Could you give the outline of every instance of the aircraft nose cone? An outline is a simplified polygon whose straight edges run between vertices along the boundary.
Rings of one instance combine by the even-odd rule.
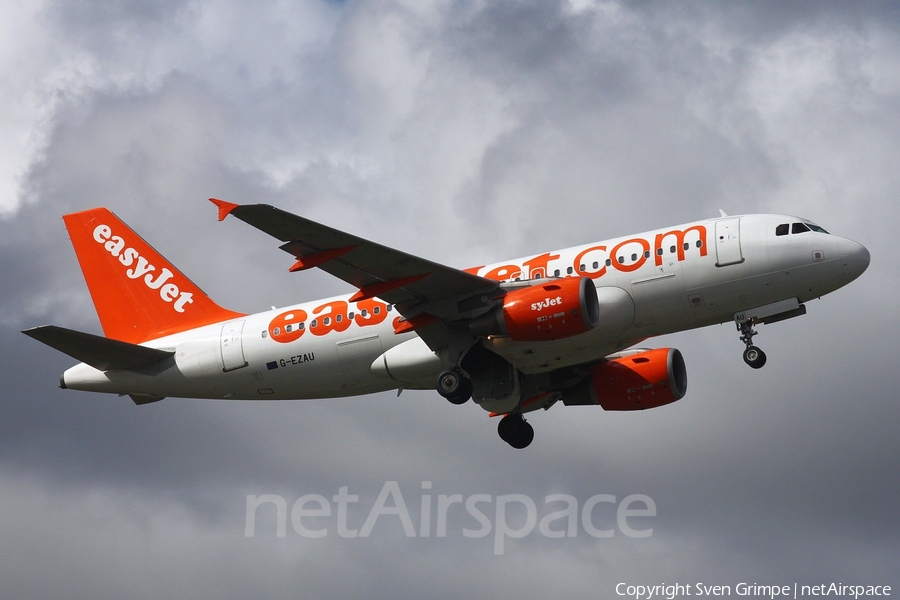
[[[842,267],[845,275],[849,281],[856,279],[866,270],[870,262],[870,252],[863,246],[855,242],[846,239],[843,244],[842,253],[843,262]]]

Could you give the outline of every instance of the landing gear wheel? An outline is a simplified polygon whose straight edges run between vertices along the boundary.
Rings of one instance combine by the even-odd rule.
[[[449,370],[441,373],[438,378],[437,383],[437,389],[438,393],[452,403],[457,405],[464,404],[471,397],[472,391],[472,386],[470,381],[462,375],[462,373],[456,370]]]
[[[511,415],[507,415],[500,419],[498,426],[498,434],[502,440],[508,443],[511,438],[514,434],[514,430],[516,425],[514,421],[520,417],[518,417]]]
[[[764,366],[767,358],[765,353],[757,347],[753,346],[748,346],[743,354],[743,359],[751,368],[758,369]]]
[[[749,320],[743,321],[736,321],[737,327],[741,335],[741,341],[745,343],[746,348],[743,354],[743,359],[751,368],[758,369],[765,365],[766,361],[766,355],[762,350],[752,344],[752,339],[757,333],[753,327],[753,321]]]
[[[498,433],[501,438],[511,446],[516,449],[523,449],[530,445],[534,437],[534,431],[532,426],[524,420],[521,415],[510,414],[503,417],[498,425]]]
[[[534,438],[534,430],[532,426],[523,419],[514,439],[510,440],[509,442],[512,447],[516,449],[523,449],[530,445]]]

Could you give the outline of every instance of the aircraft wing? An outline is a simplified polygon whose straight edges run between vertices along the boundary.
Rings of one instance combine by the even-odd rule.
[[[297,261],[289,270],[296,271],[317,267],[351,284],[359,290],[350,301],[376,297],[395,306],[406,322],[402,331],[415,329],[433,351],[445,346],[450,322],[484,313],[493,304],[493,300],[503,294],[497,282],[387,247],[318,223],[268,205],[239,205],[216,199],[209,199],[218,206],[220,221],[230,214],[283,242],[281,249],[293,255]]]

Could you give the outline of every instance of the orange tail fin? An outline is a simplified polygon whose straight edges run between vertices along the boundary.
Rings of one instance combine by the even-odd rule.
[[[71,214],[63,217],[106,337],[132,343],[138,343],[205,325],[246,316],[220,307],[199,288],[123,222],[106,208],[96,208]]]

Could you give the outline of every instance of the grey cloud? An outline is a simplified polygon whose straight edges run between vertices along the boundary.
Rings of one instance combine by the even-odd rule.
[[[896,585],[898,458],[894,313],[899,274],[891,260],[898,185],[896,170],[896,11],[891,3],[790,5],[511,3],[433,5],[310,3],[291,9],[264,4],[253,12],[239,4],[50,4],[41,23],[96,66],[63,88],[16,212],[0,221],[0,359],[4,363],[0,451],[4,506],[0,589],[87,598],[148,595],[366,597],[611,595],[617,581],[804,582],[839,580]],[[689,365],[689,395],[673,405],[633,415],[561,406],[530,418],[538,433],[532,448],[517,453],[497,440],[495,421],[474,406],[452,407],[430,392],[408,392],[338,400],[260,404],[176,400],[135,408],[129,399],[58,390],[56,377],[72,362],[17,332],[48,322],[98,332],[99,328],[59,216],[99,204],[111,208],[225,306],[250,312],[347,290],[321,273],[287,274],[288,258],[269,240],[232,219],[217,224],[209,195],[241,202],[268,202],[388,244],[462,267],[714,215],[716,210],[797,212],[869,246],[874,261],[862,279],[811,306],[803,318],[761,328],[760,343],[770,355],[766,369],[752,373],[740,361],[740,343],[731,324],[644,342],[681,348]],[[547,539],[534,533],[495,557],[489,538],[406,539],[394,518],[366,540],[276,538],[271,518],[261,517],[258,537],[243,537],[246,494],[282,494],[290,503],[306,493],[330,496],[345,485],[362,498],[357,522],[388,480],[397,480],[411,505],[429,480],[436,494],[571,494],[582,502],[594,494],[648,494],[658,506],[651,539]],[[141,44],[152,50],[149,62],[134,58]]]

